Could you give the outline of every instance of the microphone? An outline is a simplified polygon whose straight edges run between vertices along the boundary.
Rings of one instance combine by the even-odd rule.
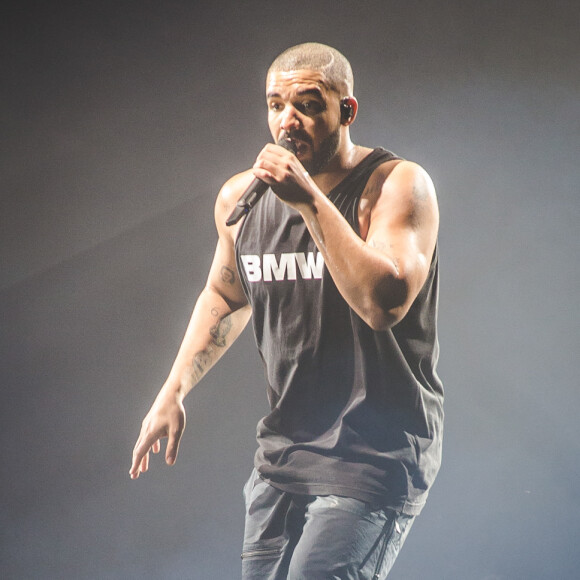
[[[234,209],[227,220],[225,225],[230,226],[235,224],[254,207],[261,197],[265,194],[269,187],[268,184],[256,177],[248,187],[237,203]],[[296,153],[296,146],[283,135],[276,144],[291,152]]]

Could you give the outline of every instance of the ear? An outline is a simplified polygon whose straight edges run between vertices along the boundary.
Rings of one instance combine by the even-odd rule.
[[[353,123],[354,119],[355,120],[358,109],[358,103],[355,97],[351,96],[341,98],[340,104],[341,124],[347,126]]]

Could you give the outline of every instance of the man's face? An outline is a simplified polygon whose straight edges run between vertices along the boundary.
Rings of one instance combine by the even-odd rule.
[[[276,141],[284,130],[294,143],[297,150],[296,155],[310,175],[318,174],[336,154],[340,141],[340,95],[329,87],[323,74],[319,71],[307,70],[273,72],[268,76],[266,91],[267,97],[269,129]]]

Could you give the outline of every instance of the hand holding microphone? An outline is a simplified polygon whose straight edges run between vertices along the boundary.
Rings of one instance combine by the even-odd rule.
[[[270,186],[259,178],[254,179],[240,198],[226,222],[227,227],[235,224],[254,207],[261,197],[265,194]],[[295,145],[284,135],[276,144],[287,150],[296,153]]]

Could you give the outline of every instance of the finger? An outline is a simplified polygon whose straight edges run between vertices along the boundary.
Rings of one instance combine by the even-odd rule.
[[[140,468],[140,472],[144,473],[148,471],[149,465],[149,452],[147,452],[143,457],[141,461]]]
[[[142,471],[147,471],[148,465],[148,454],[152,447],[156,442],[159,446],[159,441],[157,438],[152,442],[150,441],[151,437],[147,437],[144,439],[140,436],[135,446],[133,453],[133,462],[130,470],[130,474],[133,479],[137,478]]]
[[[146,457],[136,457],[131,467],[129,472],[131,479],[137,479],[143,471],[147,470]]]
[[[173,465],[177,458],[180,442],[183,433],[184,425],[180,424],[176,429],[169,434],[168,442],[166,452],[166,463],[169,465]]]
[[[134,448],[132,458],[132,462],[129,473],[132,479],[138,478],[140,474],[140,466],[142,459],[142,455],[140,452],[140,438],[136,444]]]
[[[281,166],[286,167],[291,165],[296,158],[294,155],[281,147],[276,145],[272,145],[272,149],[261,153],[256,160],[256,164],[264,167],[264,163],[275,166]]]
[[[161,448],[161,444],[159,439],[157,439],[153,444],[151,449],[153,453],[158,454]]]
[[[258,166],[253,166],[253,172],[254,176],[263,181],[269,185],[275,185],[276,181],[275,177],[268,171]]]
[[[281,146],[272,143],[268,143],[262,150],[258,156],[267,155],[273,155],[277,157],[283,157],[288,154],[288,150]]]
[[[287,167],[291,161],[289,152],[277,145],[269,145],[263,150],[257,158],[253,167],[255,169],[262,169],[273,175],[275,175],[277,169]]]
[[[282,181],[287,178],[292,169],[289,166],[281,160],[269,158],[259,158],[253,166],[253,172],[255,176],[266,182],[275,182]]]
[[[140,436],[135,446],[133,454],[133,463],[135,466],[139,464],[144,456],[150,452],[155,445],[155,444],[160,445],[159,440],[159,433],[150,433],[146,434],[144,431]]]

